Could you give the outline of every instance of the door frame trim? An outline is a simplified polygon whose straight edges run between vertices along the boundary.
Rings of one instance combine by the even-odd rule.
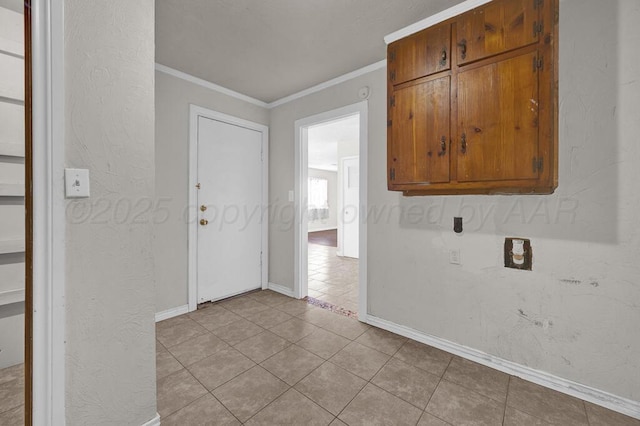
[[[32,5],[32,121],[32,137],[33,257],[33,297],[32,318],[33,322],[32,395],[32,422],[36,425],[44,424],[61,425],[65,423],[65,230],[66,226],[63,176],[64,170],[64,110],[64,0],[33,0]]]
[[[295,197],[294,279],[294,297],[300,299],[308,296],[308,220],[304,203],[307,198],[308,160],[308,128],[313,125],[320,124],[359,113],[360,129],[359,154],[360,160],[360,185],[359,192],[360,212],[359,259],[359,280],[358,317],[361,322],[367,318],[367,229],[366,214],[368,203],[367,195],[368,129],[368,100],[360,102],[296,120],[294,125],[295,133],[295,187],[294,191]]]
[[[261,284],[263,289],[268,288],[268,227],[269,223],[268,216],[268,188],[269,130],[268,126],[211,110],[194,104],[189,104],[189,173],[188,203],[185,218],[188,224],[188,300],[189,312],[197,310],[197,215],[192,217],[193,213],[197,212],[197,170],[198,118],[202,117],[260,132],[262,136],[262,204],[263,209],[262,216],[262,259]]]

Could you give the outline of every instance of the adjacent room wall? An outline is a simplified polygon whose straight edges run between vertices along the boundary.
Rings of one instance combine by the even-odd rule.
[[[156,264],[157,287],[156,292],[157,313],[186,305],[188,301],[187,284],[187,249],[188,219],[185,215],[188,203],[189,104],[193,104],[219,112],[265,125],[269,125],[269,111],[265,108],[211,90],[156,70],[156,116],[155,120],[156,132],[156,204],[157,211],[154,241],[153,247]]]
[[[294,120],[357,102],[357,89],[365,85],[372,88],[369,101],[368,220],[368,313],[377,317],[640,402],[640,240],[640,196],[637,189],[640,178],[639,112],[640,108],[640,25],[640,6],[637,1],[562,0],[560,14],[560,186],[552,196],[463,196],[407,198],[386,189],[386,93],[385,70],[379,70],[273,109],[271,119],[270,199],[277,221],[270,226],[270,281],[293,290],[294,252],[293,203],[287,203],[287,194],[294,186]],[[532,241],[534,260],[532,273],[503,268],[503,240],[509,236],[527,237]],[[453,216],[463,215],[466,229],[462,237],[453,234]],[[462,265],[449,265],[449,249],[460,248]]]
[[[337,229],[337,224],[338,204],[337,195],[338,189],[337,172],[310,168],[308,170],[308,177],[313,177],[327,179],[328,183],[328,193],[329,215],[328,219],[319,219],[314,221],[310,220],[308,222],[308,232],[311,232],[323,230]]]
[[[81,0],[65,0],[65,151],[67,167],[89,168],[91,175],[91,198],[67,201],[66,250],[66,414],[68,425],[94,424],[141,425],[156,417],[155,328],[155,275],[152,245],[153,221],[147,207],[154,197],[154,2],[150,0],[129,1],[123,0],[88,2]]]

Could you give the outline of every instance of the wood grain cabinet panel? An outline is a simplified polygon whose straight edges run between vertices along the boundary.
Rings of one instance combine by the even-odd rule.
[[[493,0],[487,4],[388,45],[388,98],[387,137],[388,189],[410,195],[552,193],[557,186],[558,166],[557,162],[558,70],[557,66],[558,0]],[[458,44],[453,48],[457,53],[440,67],[435,61],[436,46],[446,45],[452,40]]]
[[[485,6],[473,10],[460,16],[457,22],[457,44],[458,64],[464,64],[533,44],[537,43],[543,26],[540,14],[542,4],[535,0],[506,0],[490,2]]]
[[[394,84],[399,84],[449,69],[451,68],[451,24],[439,25],[408,37],[399,41],[389,48],[388,55],[388,71],[390,81]]]
[[[450,132],[450,80],[449,76],[407,87],[396,91],[392,100],[391,111],[392,121],[398,125],[392,125],[393,133],[390,162],[391,186],[428,182],[433,183],[449,182],[450,156],[449,150]]]
[[[458,132],[460,139],[458,150],[458,178],[459,182],[506,180],[537,179],[539,101],[538,72],[532,65],[539,53],[533,52],[462,72],[458,75]]]

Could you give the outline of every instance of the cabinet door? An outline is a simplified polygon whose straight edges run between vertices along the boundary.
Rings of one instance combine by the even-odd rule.
[[[458,63],[462,65],[476,60],[522,47],[538,42],[539,32],[534,29],[538,23],[539,9],[535,0],[499,0],[490,2],[486,5],[463,14],[457,22],[457,41]]]
[[[450,129],[450,78],[449,76],[401,89],[393,92],[391,103],[392,130],[391,135],[391,141],[392,145],[390,166],[393,170],[391,184],[398,185],[416,183],[440,183],[449,181],[450,155],[449,151]]]
[[[536,164],[539,146],[538,117],[539,100],[538,79],[538,71],[533,65],[537,60],[537,53],[534,52],[462,72],[458,75],[458,169],[458,180],[462,182],[537,179],[538,175]]]
[[[451,39],[451,25],[447,24],[428,29],[398,41],[389,47],[388,57],[389,77],[391,83],[395,85],[429,75],[438,72],[450,69]]]

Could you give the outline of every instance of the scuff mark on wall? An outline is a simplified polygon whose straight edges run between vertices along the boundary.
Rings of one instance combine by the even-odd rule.
[[[553,321],[546,319],[542,320],[529,318],[529,314],[528,316],[522,309],[518,309],[518,316],[526,320],[533,325],[537,327],[545,329],[545,330],[553,326]]]
[[[577,286],[583,284],[582,280],[571,278],[567,278],[565,279],[560,279],[559,281],[564,284],[568,284]],[[600,285],[599,281],[596,279],[590,278],[584,282],[591,286],[595,288],[599,287]]]

